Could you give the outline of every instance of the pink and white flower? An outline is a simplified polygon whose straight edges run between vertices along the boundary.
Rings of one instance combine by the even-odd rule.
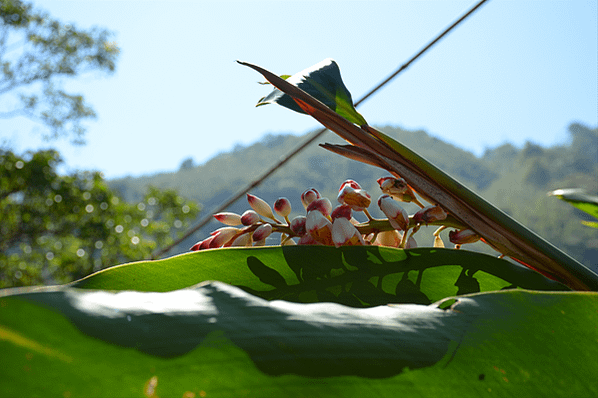
[[[356,181],[349,179],[344,182],[341,185],[339,189],[339,192],[342,191],[345,186],[349,186],[353,188],[354,189],[361,189],[361,187]]]
[[[332,205],[329,199],[327,198],[319,198],[310,203],[307,207],[307,211],[308,213],[315,210],[319,212],[323,215],[327,217],[329,217],[331,213],[332,209]]]
[[[416,197],[415,194],[411,188],[404,179],[400,178],[390,177],[384,177],[377,180],[377,181],[383,193],[391,196],[397,200],[404,202],[410,202],[417,198]]]
[[[477,242],[482,237],[470,229],[464,229],[458,231],[452,230],[454,231],[449,231],[449,241],[457,245]]]
[[[320,243],[313,238],[311,234],[308,233],[300,237],[299,242],[298,240],[297,245],[321,245],[321,243]]]
[[[241,216],[241,221],[243,225],[248,226],[252,225],[260,221],[260,217],[259,214],[252,210],[246,210]]]
[[[413,217],[413,221],[417,224],[425,223],[426,225],[429,223],[446,219],[447,214],[440,206],[436,205],[434,206],[428,206],[422,209],[415,213]]]
[[[349,220],[351,220],[352,216],[352,210],[350,206],[348,205],[339,205],[333,210],[331,214],[331,218],[333,221],[338,218],[345,218]]]
[[[306,228],[307,232],[311,235],[314,240],[322,244],[327,245],[333,245],[332,236],[332,224],[329,219],[320,212],[321,211],[313,210],[308,213],[306,220]]]
[[[392,247],[400,247],[403,237],[403,233],[396,230],[392,230],[388,231],[383,231],[378,234],[375,241],[372,243],[375,245],[385,246]],[[416,248],[417,244],[412,235],[407,240],[405,245],[405,249]]]
[[[265,223],[256,228],[254,232],[253,233],[253,240],[255,241],[259,241],[264,239],[268,237],[273,231],[272,225],[268,223]]]
[[[345,183],[342,187],[337,197],[338,202],[350,206],[353,210],[358,211],[362,211],[368,207],[371,203],[371,196],[364,190],[360,188],[355,189],[351,183]]]
[[[385,214],[393,228],[402,230],[406,230],[409,224],[409,218],[407,212],[393,199],[388,195],[385,194],[379,197],[378,201],[378,205],[383,213]]]
[[[304,216],[298,216],[292,219],[290,225],[290,227],[291,231],[298,236],[304,236],[306,233],[306,217]]]
[[[307,190],[301,195],[301,201],[304,207],[307,209],[308,205],[314,201],[315,200],[321,198],[321,196],[319,192],[314,188],[311,188]]]
[[[240,229],[232,227],[224,227],[216,230],[210,234],[214,237],[209,244],[209,248],[214,248],[221,247],[227,243],[237,235],[240,231]]]
[[[375,245],[393,247],[399,247],[402,239],[402,234],[395,229],[387,231],[382,231],[377,234],[376,238],[373,243]]]
[[[335,219],[332,225],[332,240],[335,246],[338,247],[346,245],[366,245],[362,235],[357,229],[350,221],[348,218],[340,217]]]
[[[290,213],[291,211],[291,206],[290,201],[286,198],[282,197],[277,200],[274,204],[274,211],[280,216],[286,219]]]
[[[251,234],[247,233],[241,235],[234,240],[231,245],[233,247],[248,247],[252,245],[252,239]]]

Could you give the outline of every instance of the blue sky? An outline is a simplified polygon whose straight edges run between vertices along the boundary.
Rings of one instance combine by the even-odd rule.
[[[100,170],[109,178],[176,170],[183,159],[190,157],[200,164],[218,153],[256,141],[268,133],[302,134],[319,127],[313,119],[276,106],[255,108],[256,101],[270,90],[255,83],[263,79],[255,72],[233,62],[237,59],[254,63],[278,74],[292,74],[331,56],[339,63],[345,83],[356,99],[382,80],[472,5],[473,1],[209,1],[35,1],[35,5],[57,18],[83,28],[101,26],[112,30],[121,53],[115,74],[104,78],[91,74],[65,83],[66,89],[83,94],[99,115],[97,120],[88,123],[87,146],[74,147],[67,141],[43,142],[36,126],[21,118],[0,121],[0,138],[19,152],[50,147],[61,150],[67,170],[86,169]],[[545,146],[566,142],[569,123],[580,122],[594,128],[598,123],[598,21],[595,1],[518,1],[492,0],[384,89],[358,109],[371,125],[392,125],[421,130],[480,155],[485,149],[509,142],[521,147],[528,140]]]

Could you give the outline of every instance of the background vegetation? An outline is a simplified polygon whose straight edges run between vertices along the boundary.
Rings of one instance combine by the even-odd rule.
[[[162,191],[151,187],[145,188],[136,203],[126,203],[107,186],[99,172],[82,171],[60,176],[57,170],[61,160],[58,153],[50,150],[16,155],[5,141],[0,146],[0,288],[26,285],[66,283],[108,266],[148,258],[153,250],[168,244],[199,212],[198,206],[183,199],[171,190]],[[65,91],[64,84],[87,73],[108,74],[115,70],[120,49],[110,40],[112,33],[99,27],[85,30],[60,22],[31,4],[15,0],[1,0],[0,8],[0,118],[26,117],[42,127],[41,134],[47,141],[67,136],[75,144],[84,144],[85,121],[96,117],[95,112],[82,95]]]
[[[382,131],[408,146],[522,223],[593,270],[598,270],[598,237],[595,230],[580,225],[580,219],[589,220],[590,216],[546,194],[550,190],[566,187],[579,187],[591,192],[598,192],[598,130],[574,123],[568,128],[569,136],[565,144],[546,148],[528,142],[522,149],[509,144],[487,150],[481,158],[431,136],[424,131],[409,131],[396,127],[385,126]],[[194,165],[190,158],[183,161],[178,171],[134,178],[130,177],[109,181],[109,186],[117,190],[128,201],[140,200],[147,186],[174,189],[182,195],[203,205],[206,211],[217,206],[255,178],[282,155],[288,153],[301,141],[302,137],[287,135],[269,135],[259,142],[247,147],[238,146],[233,151],[221,154],[202,165]],[[385,171],[334,155],[316,146],[311,146],[251,192],[272,203],[281,195],[290,199],[295,213],[299,214],[303,209],[299,199],[301,192],[310,187],[314,187],[333,200],[341,183],[348,178],[356,180],[375,197],[380,192],[375,179],[385,175]],[[214,222],[175,249],[171,254],[186,251],[190,245],[207,236],[216,226]],[[419,245],[432,245],[429,233],[418,233],[417,237]],[[241,213],[249,207],[244,201],[239,201],[229,210]],[[469,249],[491,252],[483,243],[466,246]],[[338,138],[329,133],[321,141],[338,142]],[[416,208],[407,208],[411,214]]]
[[[56,170],[61,158],[56,151],[42,151],[19,156],[10,151],[0,150],[0,217],[2,221],[0,228],[0,287],[46,284],[60,284],[81,278],[95,271],[125,262],[141,260],[151,256],[152,251],[169,244],[200,212],[197,205],[182,198],[174,190],[164,190],[148,187],[137,202],[127,203],[111,190],[98,172],[79,172],[68,175],[59,175]]]

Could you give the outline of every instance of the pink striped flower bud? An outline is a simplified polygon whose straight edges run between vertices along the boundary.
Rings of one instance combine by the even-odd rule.
[[[247,199],[250,205],[254,211],[260,215],[271,219],[277,221],[274,216],[272,209],[269,204],[262,199],[250,194],[247,194]]]
[[[315,200],[321,198],[321,196],[319,192],[314,188],[311,188],[307,190],[301,195],[301,201],[304,207],[307,209],[308,205],[314,201]]]
[[[368,207],[371,203],[371,196],[364,190],[359,188],[355,189],[350,183],[345,182],[337,197],[338,202],[350,206],[353,210],[358,211],[362,211]]]
[[[221,247],[227,243],[237,235],[241,231],[237,228],[231,227],[224,227],[212,232],[211,234],[213,238],[209,244],[209,248],[214,248]]]
[[[199,242],[192,246],[190,250],[192,251],[196,251],[201,250],[208,249],[211,242],[214,238],[214,236],[211,236]]]
[[[224,224],[231,226],[235,226],[240,225],[242,224],[241,220],[241,216],[235,213],[229,212],[221,212],[223,213],[218,213],[213,215],[218,221]]]
[[[334,220],[332,227],[332,240],[335,246],[338,247],[345,245],[365,245],[365,242],[361,234],[353,224],[347,218],[341,217]]]
[[[196,251],[200,250],[200,249],[202,242],[203,241],[200,241],[198,242],[192,246],[189,250],[192,251]]]
[[[307,211],[308,213],[315,210],[319,212],[323,215],[327,217],[331,214],[332,208],[332,206],[330,200],[326,198],[319,198],[321,199],[317,199],[310,203],[307,207]]]
[[[241,221],[243,225],[248,226],[252,225],[259,221],[260,217],[255,211],[251,210],[246,210],[241,217]]]
[[[202,241],[200,245],[199,250],[202,250],[210,248],[211,242],[214,240],[215,236],[210,236]]]
[[[406,230],[409,224],[409,220],[407,212],[393,199],[388,195],[381,195],[378,200],[378,205],[381,210],[386,216],[389,220],[390,223],[393,228],[402,230]]]
[[[291,211],[291,206],[290,201],[286,198],[282,197],[277,200],[274,204],[274,210],[277,214],[286,219],[287,218]]]
[[[428,206],[420,210],[414,214],[413,219],[416,224],[420,224],[423,223],[427,224],[432,222],[446,220],[447,214],[440,206],[436,205],[437,206]]]
[[[306,229],[308,233],[312,236],[314,240],[322,244],[327,245],[333,245],[332,236],[332,224],[328,218],[324,216],[321,212],[316,210],[311,210],[308,214],[306,218]]]
[[[304,236],[306,233],[306,217],[304,216],[298,216],[291,220],[290,227],[291,231],[298,236]]]
[[[471,229],[464,229],[458,231],[452,230],[454,231],[449,231],[449,241],[455,244],[458,245],[476,242],[482,238]]]
[[[272,233],[273,229],[271,224],[267,223],[265,223],[256,228],[256,229],[253,234],[253,240],[256,241],[264,240],[266,238]]]
[[[400,178],[388,177],[380,178],[377,181],[383,193],[387,194],[400,201],[405,202],[410,202],[417,198],[410,186],[406,183],[404,179]]]
[[[338,218],[345,218],[349,220],[351,220],[352,216],[352,210],[350,206],[348,205],[340,205],[335,208],[331,213],[331,217],[333,221]]]

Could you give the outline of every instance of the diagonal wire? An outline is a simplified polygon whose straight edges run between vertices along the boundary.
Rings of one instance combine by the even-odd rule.
[[[195,226],[191,228],[182,236],[166,247],[156,252],[152,255],[152,259],[156,259],[162,255],[168,252],[174,247],[179,244],[208,223],[213,220],[213,215],[224,210],[234,203],[252,189],[260,184],[277,170],[289,161],[296,155],[327,131],[326,127],[315,132],[290,153],[284,156],[274,165],[259,177],[245,187],[236,194],[198,222]],[[356,102],[353,106],[357,107],[402,72],[408,68],[411,64],[432,47],[463,21],[467,18],[489,0],[481,0],[444,30],[412,57],[384,80],[373,88]]]

